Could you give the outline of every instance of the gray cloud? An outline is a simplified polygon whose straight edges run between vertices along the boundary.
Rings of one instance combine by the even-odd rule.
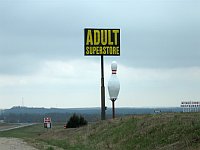
[[[181,98],[185,98],[189,100],[198,99],[199,95],[199,91],[200,45],[200,0],[96,0],[98,1],[89,0],[0,0],[0,7],[0,100],[2,100],[2,107],[10,107],[18,104],[20,97],[24,96],[28,105],[32,106],[55,107],[55,103],[59,103],[61,107],[86,107],[99,105],[100,67],[100,57],[85,57],[83,49],[83,29],[87,27],[102,28],[121,28],[121,56],[117,57],[105,57],[105,85],[110,74],[110,64],[112,60],[116,60],[119,64],[119,77],[121,84],[121,89],[120,96],[122,100],[119,99],[117,105],[122,106],[178,106]]]
[[[53,59],[66,60],[83,58],[83,29],[86,27],[96,27],[121,28],[121,56],[108,58],[107,60],[116,59],[125,65],[135,67],[166,67],[187,67],[200,65],[199,57],[200,39],[200,12],[199,8],[200,4],[198,1],[181,1],[177,0],[173,1],[159,1],[155,0],[145,1],[88,1],[65,1],[61,0],[57,1],[51,1],[41,0],[43,1],[30,0],[26,1],[22,0],[12,1],[1,1],[0,10],[0,72],[13,73],[18,70],[26,72],[31,72],[32,67],[34,72],[43,60]],[[100,60],[92,58],[94,60]]]

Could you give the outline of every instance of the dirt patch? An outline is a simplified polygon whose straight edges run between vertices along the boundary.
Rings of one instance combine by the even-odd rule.
[[[20,139],[14,138],[6,138],[0,137],[0,149],[3,150],[37,150],[37,149],[33,147],[28,145],[27,143]]]

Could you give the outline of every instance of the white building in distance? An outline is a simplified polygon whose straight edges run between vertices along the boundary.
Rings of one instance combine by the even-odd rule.
[[[183,112],[199,112],[200,110],[200,101],[181,101],[181,107],[183,110]]]

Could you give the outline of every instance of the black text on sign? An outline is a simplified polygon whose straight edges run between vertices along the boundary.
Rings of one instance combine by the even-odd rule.
[[[88,28],[84,30],[84,47],[85,55],[112,55],[119,56],[120,54],[120,29],[88,29]]]

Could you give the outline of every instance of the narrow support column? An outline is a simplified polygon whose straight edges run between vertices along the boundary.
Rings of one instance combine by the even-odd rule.
[[[114,120],[115,116],[115,105],[114,104],[115,100],[112,100],[112,117]]]
[[[105,115],[106,117],[105,112],[105,93],[104,78],[104,66],[103,55],[101,55],[101,120],[105,120]]]

